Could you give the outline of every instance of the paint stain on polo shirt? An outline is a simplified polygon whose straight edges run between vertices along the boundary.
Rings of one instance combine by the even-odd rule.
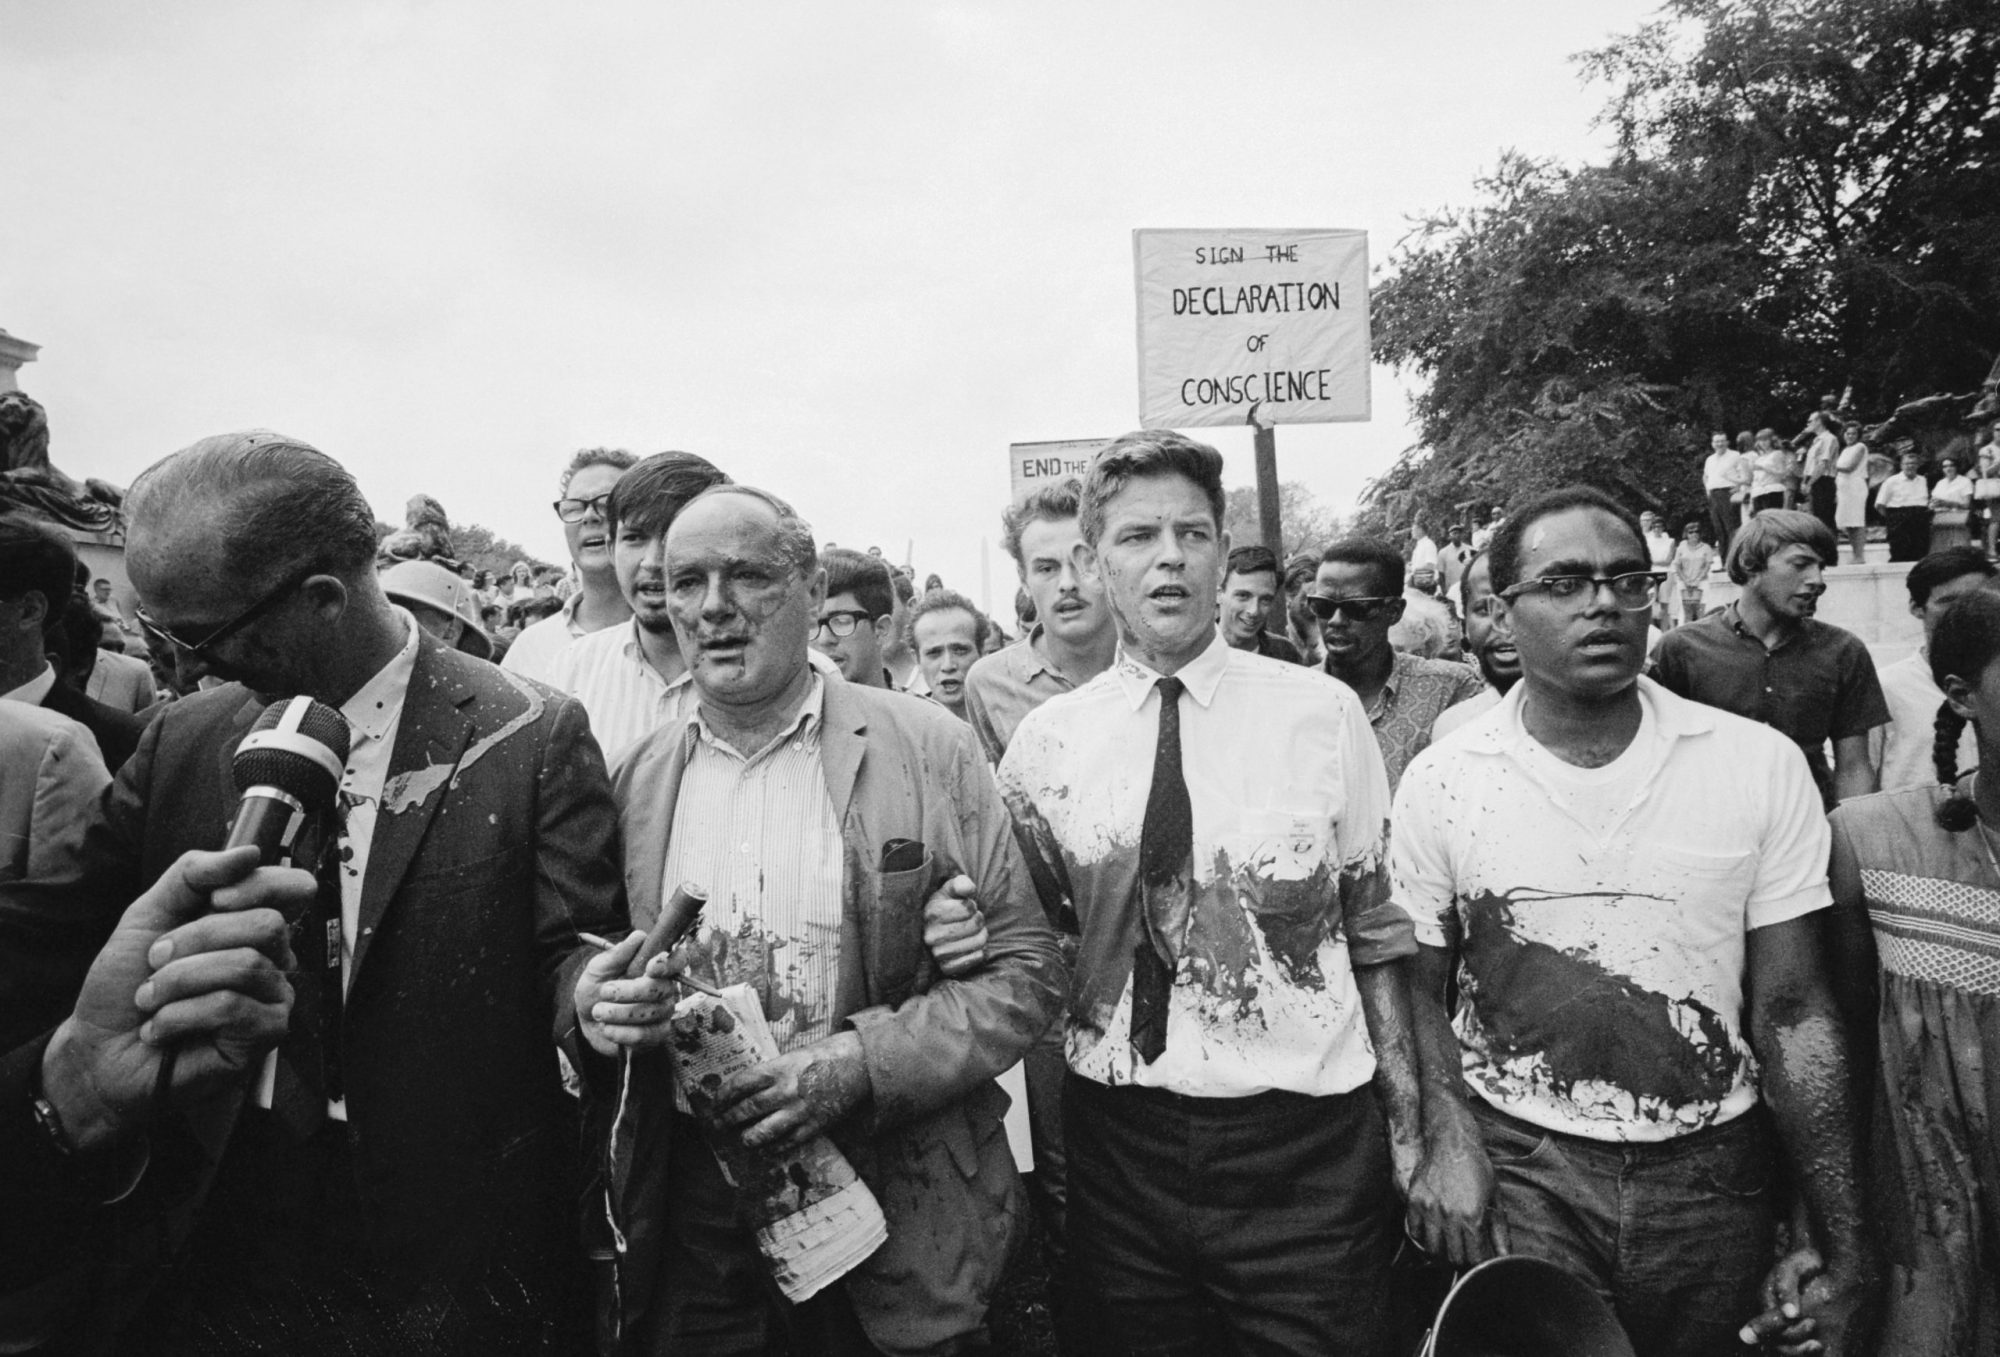
[[[1586,954],[1522,937],[1513,912],[1517,897],[1549,900],[1586,898],[1520,888],[1504,893],[1482,893],[1465,900],[1466,933],[1463,953],[1473,1011],[1492,1058],[1540,1058],[1539,1078],[1561,1097],[1571,1098],[1580,1084],[1601,1084],[1675,1108],[1722,1101],[1733,1087],[1741,1061],[1725,1023],[1714,1010],[1690,998],[1674,999],[1610,971]],[[1611,900],[1652,898],[1612,895]]]

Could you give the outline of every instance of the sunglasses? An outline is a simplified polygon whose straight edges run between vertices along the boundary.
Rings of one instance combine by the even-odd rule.
[[[1315,617],[1323,621],[1331,620],[1338,614],[1345,615],[1349,620],[1360,623],[1370,623],[1381,619],[1393,605],[1402,601],[1396,597],[1371,597],[1331,598],[1317,594],[1306,594],[1304,598],[1306,606]]]
[[[204,661],[209,659],[214,648],[265,614],[314,575],[322,572],[316,564],[302,569],[289,576],[243,611],[212,630],[198,642],[184,639],[153,620],[142,605],[135,608],[137,620],[150,639]]]
[[[566,523],[580,522],[594,512],[600,517],[605,517],[609,493],[587,499],[566,497],[554,502],[553,506],[559,519]]]
[[[863,610],[836,610],[819,617],[814,633],[815,637],[823,631],[835,638],[844,638],[853,635],[862,622],[872,620],[870,614]]]

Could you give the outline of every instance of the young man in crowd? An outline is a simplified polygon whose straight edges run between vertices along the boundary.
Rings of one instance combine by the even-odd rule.
[[[1326,654],[1325,672],[1346,684],[1360,700],[1380,746],[1392,791],[1411,759],[1428,743],[1435,723],[1445,709],[1478,693],[1483,685],[1478,672],[1465,665],[1408,654],[1393,648],[1388,635],[1405,611],[1402,559],[1387,543],[1350,538],[1327,548],[1319,563],[1314,591],[1306,601],[1321,625]]]
[[[623,473],[638,461],[634,455],[621,449],[589,448],[575,452],[562,476],[555,511],[562,524],[566,544],[581,587],[567,599],[560,612],[528,626],[511,642],[501,666],[516,673],[549,683],[556,656],[581,637],[614,627],[632,615],[616,578],[606,507],[609,495]]]
[[[1081,483],[1073,477],[1044,485],[1002,516],[1002,542],[1015,562],[1034,622],[1020,641],[975,664],[966,681],[965,710],[989,760],[998,766],[1023,717],[1046,701],[1088,683],[1112,664],[1118,638],[1100,580],[1082,570],[1076,555],[1082,540],[1078,519]],[[1091,1310],[1072,1283],[1066,1246],[1066,1157],[1062,1133],[1063,1033],[1060,1021],[1052,1023],[1023,1060],[1035,1167],[1027,1183],[1043,1233],[1043,1257],[1049,1278],[1051,1315],[1059,1349],[1066,1357],[1091,1357],[1101,1346],[1094,1336]],[[1068,934],[1062,935],[1065,982],[1076,951]]]
[[[1879,769],[1880,790],[1891,791],[1935,782],[1935,720],[1945,697],[1931,676],[1927,644],[1946,610],[1957,598],[1985,587],[1997,576],[1995,567],[1978,547],[1960,545],[1929,554],[1910,569],[1906,578],[1910,610],[1923,624],[1924,644],[1909,656],[1880,670],[1879,678],[1890,720],[1870,731],[1870,755]],[[1978,765],[1976,734],[1969,724],[1960,736],[1956,766],[1962,769]]]
[[[1439,551],[1439,567],[1443,597],[1455,603],[1460,593],[1460,584],[1467,567],[1479,552],[1467,541],[1464,526],[1455,522],[1448,527],[1448,540]]]
[[[729,478],[705,459],[690,453],[668,452],[648,457],[621,474],[592,514],[601,514],[613,544],[611,558],[615,583],[623,595],[630,621],[580,638],[553,656],[547,679],[551,686],[576,696],[589,715],[591,727],[608,760],[615,764],[619,755],[649,732],[683,714],[689,698],[686,665],[672,625],[664,579],[664,540],[675,517],[696,494]]]
[[[1656,576],[1637,523],[1599,491],[1570,488],[1526,505],[1495,538],[1490,558],[1501,629],[1515,641],[1523,677],[1500,706],[1416,759],[1397,794],[1392,820],[1394,898],[1416,915],[1423,952],[1416,983],[1431,1154],[1469,1166],[1491,1201],[1478,1228],[1451,1232],[1418,1220],[1420,1244],[1463,1268],[1499,1250],[1546,1258],[1582,1276],[1610,1301],[1641,1357],[1709,1357],[1738,1349],[1737,1332],[1755,1316],[1757,1338],[1817,1342],[1829,1357],[1867,1354],[1880,1268],[1863,1215],[1862,1111],[1854,1102],[1841,1024],[1820,953],[1830,835],[1807,767],[1791,743],[1766,727],[1680,697],[1640,676]],[[1803,1206],[1792,1254],[1773,1268],[1778,1146]],[[1455,1025],[1439,1002],[1452,964],[1459,978]],[[1767,1273],[1779,1304],[1759,1297]]]
[[[822,553],[821,564],[827,575],[826,598],[811,639],[814,648],[832,662],[847,681],[891,690],[897,688],[884,662],[884,653],[894,622],[895,594],[888,566],[878,557],[843,548],[828,548]]]
[[[1224,638],[1234,648],[1295,664],[1303,662],[1296,648],[1286,638],[1269,633],[1265,625],[1272,604],[1279,592],[1279,572],[1275,556],[1268,547],[1252,545],[1230,551],[1219,600]]]
[[[1738,600],[1715,616],[1670,631],[1657,645],[1652,676],[1673,693],[1770,725],[1792,738],[1803,752],[1828,809],[1840,801],[1877,790],[1877,774],[1869,755],[1869,732],[1890,720],[1869,650],[1855,635],[1813,617],[1826,586],[1822,572],[1836,560],[1838,546],[1831,530],[1809,512],[1768,508],[1742,527],[1728,557],[1729,576],[1742,588]],[[1835,755],[1829,768],[1823,749],[1830,741]]]
[[[1466,649],[1473,655],[1486,686],[1482,691],[1444,710],[1432,725],[1431,742],[1437,741],[1496,706],[1520,678],[1519,658],[1510,634],[1494,624],[1502,605],[1492,592],[1490,553],[1479,553],[1462,578],[1460,600],[1463,612],[1463,632]]]
[[[720,486],[695,498],[673,520],[664,549],[665,604],[690,662],[694,703],[639,745],[616,777],[636,924],[651,923],[670,882],[703,882],[710,897],[700,933],[635,980],[620,979],[641,938],[636,932],[581,975],[575,995],[586,1038],[605,1057],[632,1050],[628,1101],[609,1080],[618,1107],[612,1142],[635,1148],[613,1185],[623,1241],[618,1295],[636,1353],[789,1352],[820,1357],[977,1351],[991,1298],[1024,1213],[993,1077],[1016,1061],[1057,1010],[1056,953],[993,780],[971,731],[932,705],[821,673],[807,645],[826,598],[810,529],[782,500],[748,487]],[[840,1279],[798,1304],[782,1301],[710,1141],[732,1139],[749,1148],[798,1146],[824,1131],[840,1144],[882,1208],[888,1239]],[[747,985],[762,1001],[779,1054],[720,1083],[706,1127],[674,1102],[668,1015],[678,994],[669,977],[683,970],[715,985]],[[986,932],[982,964],[961,975],[935,975],[924,935],[924,896],[960,872],[976,881]],[[924,860],[906,869],[879,870],[887,847],[912,846]]]
[[[1398,1166],[1417,1174],[1421,1150],[1403,958],[1414,950],[1409,920],[1388,900],[1382,853],[1388,794],[1380,754],[1353,695],[1306,668],[1271,663],[1228,647],[1214,624],[1214,599],[1227,555],[1219,453],[1171,431],[1147,431],[1118,438],[1097,455],[1082,482],[1079,562],[1104,589],[1119,631],[1120,658],[1095,680],[1023,718],[999,770],[1045,908],[1080,939],[1066,1022],[1069,1074],[1063,1096],[1069,1171],[1069,1245],[1076,1273],[1123,1344],[1135,1352],[1185,1354],[1223,1350],[1381,1355],[1386,1339],[1386,1275],[1396,1220],[1389,1143],[1372,1079],[1382,1084]]]
[[[908,609],[906,629],[912,651],[916,654],[929,697],[961,719],[969,719],[965,703],[965,681],[975,662],[981,658],[987,638],[988,621],[967,598],[953,591],[940,588],[923,593]]]

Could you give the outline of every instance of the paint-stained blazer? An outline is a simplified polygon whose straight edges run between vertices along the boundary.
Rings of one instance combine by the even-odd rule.
[[[371,1241],[388,1264],[412,1275],[504,1273],[520,1295],[558,1297],[581,1283],[574,1217],[573,1109],[561,1090],[555,1044],[574,1035],[571,994],[583,953],[577,930],[621,932],[625,921],[615,815],[604,765],[578,703],[421,636],[366,870],[345,1020],[345,1081],[357,1184]],[[239,685],[169,703],[103,800],[72,869],[54,880],[0,885],[0,1051],[28,1050],[67,1013],[89,963],[128,903],[184,851],[222,845],[237,801],[229,762],[262,706]],[[168,1238],[199,1213],[213,1164],[182,1178],[163,1169],[159,1147],[139,1192],[114,1211],[54,1219],[46,1192],[28,1201],[0,1165],[0,1295],[24,1270],[56,1260],[26,1256],[32,1246],[70,1237],[93,1261],[109,1257],[111,1239],[137,1255],[105,1266],[73,1300],[90,1322],[57,1326],[74,1340],[64,1348],[122,1350],[113,1328],[149,1291],[164,1258],[134,1247],[169,1221]],[[19,1211],[40,1212],[51,1230],[18,1229]]]
[[[940,707],[828,677],[823,708],[822,757],[827,789],[842,828],[844,898],[834,1022],[858,1034],[866,1055],[873,1097],[831,1134],[883,1205],[889,1241],[845,1280],[869,1340],[889,1354],[948,1352],[979,1329],[1021,1216],[1021,1193],[1001,1124],[1007,1101],[992,1079],[1020,1058],[1057,1012],[1058,949],[1028,879],[1007,815],[971,729]],[[612,1201],[626,1240],[622,1352],[647,1353],[659,1295],[675,1284],[657,1255],[661,1221],[675,1204],[665,1195],[663,1167],[672,1104],[669,1069],[662,1054],[635,1057],[633,1102],[613,1142]],[[635,927],[649,926],[661,905],[668,836],[692,734],[684,721],[655,732],[623,758],[613,780],[626,844],[626,885]],[[943,979],[924,946],[922,914],[929,892],[960,870],[974,880],[989,933],[986,962],[971,976]],[[879,869],[885,843],[900,838],[923,842],[933,859],[923,868],[884,875]]]

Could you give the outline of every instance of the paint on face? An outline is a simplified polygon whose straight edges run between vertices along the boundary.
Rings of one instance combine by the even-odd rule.
[[[1036,520],[1025,525],[1020,535],[1021,579],[1035,607],[1036,616],[1047,634],[1061,638],[1067,644],[1083,646],[1112,624],[1100,581],[1083,573],[1075,559],[1082,540],[1078,519],[1072,517],[1059,520]]]
[[[752,495],[726,494],[695,501],[674,520],[665,542],[666,605],[693,681],[704,699],[737,708],[756,707],[780,700],[806,663],[808,643],[823,597],[823,571],[799,569],[788,557],[775,510]]]
[[[1495,1061],[1528,1060],[1543,1067],[1538,1075],[1558,1095],[1568,1099],[1579,1084],[1602,1083],[1675,1108],[1721,1102],[1733,1089],[1742,1059],[1720,1014],[1691,998],[1673,999],[1605,969],[1587,951],[1560,949],[1522,936],[1513,911],[1517,898],[1580,899],[1578,895],[1545,895],[1520,887],[1504,894],[1487,892],[1468,898],[1463,905],[1466,928],[1463,946],[1465,992]],[[1612,894],[1608,901],[1654,898]]]
[[[1133,478],[1104,507],[1104,521],[1089,570],[1102,582],[1125,647],[1156,672],[1171,672],[1198,656],[1215,637],[1215,600],[1226,550],[1212,506],[1198,485],[1178,474]]]

